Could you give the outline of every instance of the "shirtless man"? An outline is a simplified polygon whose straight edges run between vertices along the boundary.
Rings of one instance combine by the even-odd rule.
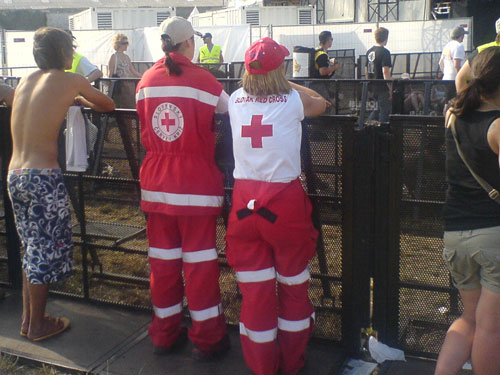
[[[71,231],[69,200],[57,159],[57,141],[59,129],[70,106],[75,104],[89,107],[97,111],[111,111],[115,107],[112,100],[92,86],[84,76],[63,71],[71,68],[74,49],[71,36],[61,29],[43,27],[35,32],[33,50],[35,61],[40,69],[23,78],[17,87],[14,99],[11,122],[13,142],[13,153],[9,168],[8,183],[9,193],[13,206],[17,230],[24,246],[23,269],[23,314],[20,334],[34,341],[40,341],[56,335],[69,327],[69,320],[65,318],[54,318],[44,315],[49,285],[73,274],[72,256],[73,250]]]

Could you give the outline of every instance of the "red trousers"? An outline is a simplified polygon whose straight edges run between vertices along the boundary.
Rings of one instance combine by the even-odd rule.
[[[308,263],[315,254],[317,235],[311,221],[311,204],[298,180],[287,184],[242,180],[237,180],[233,191],[233,207],[230,214],[227,235],[227,254],[228,262],[234,269],[243,298],[240,321],[240,337],[246,363],[256,375],[275,375],[279,369],[285,375],[296,374],[305,364],[304,353],[313,328],[314,310],[308,296],[309,276]]]
[[[183,297],[185,292],[192,321],[192,325],[188,333],[190,340],[202,350],[210,350],[224,337],[226,330],[225,318],[222,310],[219,283],[219,269],[216,248],[216,216],[172,216],[154,213],[149,213],[147,223],[147,231],[149,243],[150,282],[153,308],[154,312],[152,322],[149,328],[149,333],[154,345],[167,348],[174,344],[179,334],[181,326]],[[185,287],[183,282],[182,271],[184,271]]]

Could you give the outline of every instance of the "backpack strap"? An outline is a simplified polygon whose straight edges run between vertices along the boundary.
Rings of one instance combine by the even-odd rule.
[[[474,172],[467,160],[460,146],[460,142],[459,142],[456,130],[455,124],[456,116],[451,113],[448,119],[448,124],[451,129],[453,137],[454,138],[458,154],[459,154],[462,160],[472,175],[481,186],[488,194],[491,199],[500,204],[500,196],[499,192],[495,189],[486,181],[484,179]]]

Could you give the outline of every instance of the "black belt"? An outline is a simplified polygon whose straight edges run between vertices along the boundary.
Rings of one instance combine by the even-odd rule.
[[[277,216],[276,214],[264,207],[260,207],[256,212],[255,210],[256,213],[265,219],[272,223],[275,223]],[[254,211],[247,208],[239,209],[236,213],[239,220],[241,220],[253,214],[255,212]]]

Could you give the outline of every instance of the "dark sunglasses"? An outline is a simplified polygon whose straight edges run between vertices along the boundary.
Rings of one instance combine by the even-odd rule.
[[[127,41],[123,41],[119,43],[122,45],[127,45],[130,43]]]

